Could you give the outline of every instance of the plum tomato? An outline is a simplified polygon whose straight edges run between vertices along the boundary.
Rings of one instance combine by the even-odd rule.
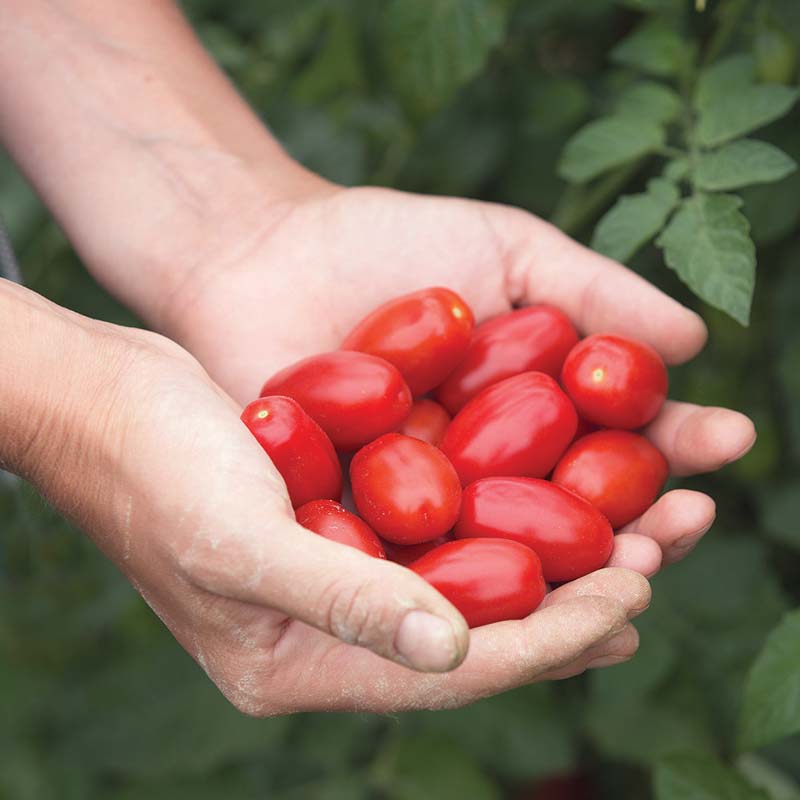
[[[296,401],[288,397],[268,396],[251,402],[243,411],[241,419],[270,458],[285,481],[290,499],[295,508],[312,500],[323,499],[340,499],[342,490],[342,477],[340,463],[331,441],[322,429],[301,407]]]
[[[567,357],[562,370],[561,382],[581,417],[599,426],[632,430],[644,426],[656,416],[664,403],[668,386],[668,377],[664,363],[656,351],[644,343],[616,335],[592,335],[583,340],[574,347]]]
[[[543,477],[549,473],[573,439],[577,426],[577,415],[572,404],[553,378],[541,372],[526,372],[492,385],[470,400],[451,422],[440,446],[453,464],[464,486],[482,477],[507,476]]]
[[[541,604],[546,592],[546,587],[539,558],[531,549],[514,541],[494,538],[476,538],[449,542],[436,548],[411,564],[410,568],[431,584],[460,611],[471,628],[507,620],[521,619],[529,615]]]
[[[414,396],[422,395],[441,383],[461,360],[469,344],[474,324],[473,316],[469,307],[457,294],[446,288],[434,287],[407,294],[383,304],[358,323],[343,342],[342,349],[359,351],[381,357],[397,367],[408,384]]]
[[[436,446],[440,444],[451,418],[445,409],[441,405],[430,399],[421,399],[414,402],[410,414],[399,430],[402,434],[422,440]]]
[[[475,330],[468,349],[460,363],[436,391],[436,399],[452,414],[456,414],[470,399],[490,385],[523,372],[540,371],[557,378],[567,354],[578,341],[578,336],[570,320],[558,309],[545,305],[535,305],[503,314],[479,325]]]
[[[371,556],[379,558],[387,558],[382,545],[376,534],[364,521],[337,502],[330,500],[316,500],[305,504],[296,510],[296,521],[303,527],[333,541],[353,547]]]
[[[353,500],[359,513],[381,537],[396,544],[409,545],[432,540],[448,532],[454,526],[460,508],[461,486],[454,468],[439,449],[421,440],[399,434],[385,434],[358,451],[353,458],[350,467]]]
[[[668,477],[668,464],[661,452],[643,436],[628,431],[602,430],[585,436],[574,443],[561,458],[552,475],[552,481],[584,497],[608,519],[614,529],[620,528],[638,517],[651,506]]]
[[[410,391],[396,367],[382,359],[368,354],[352,351],[338,351],[308,357],[276,373],[263,386],[261,396],[277,394],[292,397],[316,421],[329,437],[337,450],[351,452],[385,433],[398,429],[408,416],[412,402]]]
[[[385,539],[382,543],[386,556],[391,561],[405,566],[409,565],[440,545],[452,540],[452,536],[442,536],[430,541],[414,545],[397,545]]]
[[[560,486],[541,479],[503,477],[480,479],[464,489],[461,512],[455,530],[456,539],[497,537],[516,541],[531,548],[540,557],[544,579],[549,582],[561,582],[573,580],[603,567],[610,557],[613,547],[613,531],[607,519],[585,499]]]

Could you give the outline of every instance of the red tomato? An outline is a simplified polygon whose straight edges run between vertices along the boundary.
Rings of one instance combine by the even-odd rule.
[[[350,470],[353,498],[360,515],[384,538],[396,544],[416,544],[437,538],[451,529],[457,519],[461,498],[461,487],[455,470],[440,450],[424,441],[399,434],[386,434],[358,451],[351,462]]]
[[[529,548],[510,540],[487,538],[448,542],[433,550],[412,564],[410,568],[430,583],[461,612],[470,627],[477,627],[505,620],[522,619],[534,611],[544,599],[546,588],[538,556]]]
[[[241,416],[242,420],[271,459],[276,468],[284,479],[293,506],[297,507],[309,501],[323,498],[340,499],[342,490],[342,476],[339,461],[330,439],[311,417],[302,409],[298,403],[289,397],[271,396],[253,401],[245,408]]]
[[[445,543],[453,539],[447,536],[442,536],[430,541],[414,545],[399,545],[386,541],[383,542],[384,550],[388,559],[404,566],[408,566],[412,563],[420,558],[427,553]]]
[[[439,445],[450,422],[450,417],[446,410],[439,404],[432,400],[426,399],[420,399],[415,402],[407,419],[400,429],[400,433],[409,436],[420,439],[436,446]]]
[[[598,430],[597,426],[580,417],[579,416],[577,429],[573,441]]]
[[[575,773],[552,777],[538,782],[530,794],[524,795],[520,794],[518,800],[523,800],[524,796],[532,800],[597,800],[596,788],[587,776]]]
[[[587,501],[570,491],[545,480],[509,477],[483,479],[470,484],[464,491],[461,512],[455,530],[457,539],[495,537],[517,541],[531,548],[540,557],[544,579],[549,582],[560,582],[573,580],[603,567],[610,557],[613,547],[613,531],[605,517]]]
[[[614,335],[594,335],[583,340],[572,349],[564,364],[561,377],[562,383],[580,415],[590,422],[606,427],[624,429],[635,429],[647,424],[657,415],[665,400],[668,384],[666,367],[657,352],[644,343]]]
[[[577,425],[577,416],[573,406],[553,378],[540,372],[527,372],[492,385],[471,400],[452,421],[440,446],[456,469],[464,486],[482,477],[507,476],[543,477],[549,473],[574,437]]]
[[[327,353],[303,359],[272,376],[263,386],[261,395],[280,394],[294,398],[328,435],[336,448],[343,451],[352,451],[383,434],[398,428],[408,416],[412,402],[409,390],[396,367],[377,357],[362,353],[348,351]]]
[[[658,449],[642,436],[627,431],[605,430],[589,434],[574,443],[561,458],[552,475],[553,482],[570,489],[585,498],[601,512],[616,530],[635,519],[651,506],[668,477],[668,463]]]
[[[376,534],[365,522],[338,503],[330,500],[316,500],[299,507],[295,513],[298,524],[330,540],[356,548],[369,555],[379,558],[387,558],[382,545]]]
[[[571,322],[562,312],[551,306],[537,305],[510,312],[485,322],[476,328],[468,350],[460,363],[436,391],[436,398],[451,414],[455,414],[474,396],[490,385],[522,372],[539,371],[557,377],[568,353],[578,340],[578,336]]]
[[[341,349],[360,351],[384,358],[398,368],[415,396],[423,394],[441,383],[460,361],[468,347],[474,324],[473,316],[469,306],[455,293],[445,288],[435,287],[413,292],[385,303],[362,320],[345,339]]]

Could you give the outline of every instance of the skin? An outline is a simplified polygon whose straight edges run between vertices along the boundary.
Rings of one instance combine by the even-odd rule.
[[[116,327],[79,317],[0,281],[0,370],[14,379],[0,381],[0,462],[29,478],[112,558],[231,702],[247,714],[266,715],[313,709],[370,710],[453,707],[530,682],[558,678],[628,659],[638,646],[631,619],[646,608],[650,595],[644,576],[685,555],[714,521],[713,500],[693,491],[670,492],[616,538],[610,567],[558,588],[528,619],[491,625],[468,633],[462,618],[440,595],[410,571],[325,540],[295,525],[282,481],[237,416],[268,375],[301,357],[333,348],[361,317],[381,302],[428,285],[450,286],[472,305],[478,322],[517,303],[546,302],[564,309],[582,333],[613,331],[645,339],[672,365],[690,359],[707,337],[701,319],[619,265],[592,253],[524,211],[465,200],[414,196],[386,189],[338,187],[312,175],[286,156],[203,51],[171,1],[110,4],[102,0],[0,0],[0,138],[37,189],[96,278],[162,335]],[[668,402],[647,431],[679,476],[717,469],[743,455],[754,443],[753,424],[738,412]]]

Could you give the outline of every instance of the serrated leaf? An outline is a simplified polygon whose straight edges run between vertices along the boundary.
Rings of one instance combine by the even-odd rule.
[[[691,754],[682,754],[668,758],[657,766],[654,777],[655,800],[769,800],[768,795],[750,784],[741,776],[729,768],[724,766],[710,756]]]
[[[390,0],[384,13],[385,52],[392,80],[404,96],[419,110],[429,113],[447,103],[458,88],[475,76],[482,68],[490,52],[502,40],[507,16],[507,4],[494,0]]]
[[[574,134],[567,142],[558,167],[561,176],[572,182],[585,182],[608,170],[626,163],[656,150],[664,144],[665,134],[662,128],[653,122],[636,120],[621,116],[609,116],[589,123]]]
[[[695,106],[699,109],[705,108],[711,103],[725,98],[754,83],[755,70],[754,61],[750,54],[736,54],[716,62],[702,71],[698,80],[694,98]]]
[[[630,116],[663,124],[675,120],[680,110],[680,98],[672,89],[659,83],[649,81],[635,84],[622,93],[615,106],[615,114],[622,116]]]
[[[798,97],[798,90],[793,88],[776,84],[754,85],[743,87],[710,101],[701,108],[697,126],[698,141],[701,146],[708,147],[724,143],[757,129],[783,116],[792,108]]]
[[[785,177],[795,170],[797,165],[786,153],[769,143],[755,140],[742,139],[723,146],[715,151],[700,154],[694,170],[693,180],[696,187],[710,191],[718,191],[734,189],[749,185],[777,181]]]
[[[739,730],[739,742],[742,750],[755,749],[800,731],[800,633],[800,611],[796,610],[788,614],[768,638],[762,651],[754,663],[746,684]]]
[[[731,195],[705,195],[701,194],[684,201],[656,243],[664,249],[665,261],[697,295],[711,305],[724,311],[744,325],[748,325],[754,287],[756,260],[754,246],[749,236],[749,223],[739,210],[741,199]]]
[[[686,56],[687,48],[685,41],[674,29],[658,19],[644,24],[611,50],[610,57],[614,62],[641,70],[650,74],[662,76],[672,76],[678,71]]]
[[[638,249],[662,229],[670,213],[679,200],[679,192],[674,184],[663,178],[657,178],[648,182],[647,191],[640,194],[623,196],[615,204],[601,219],[595,229],[591,245],[594,250],[624,263],[631,258]]]

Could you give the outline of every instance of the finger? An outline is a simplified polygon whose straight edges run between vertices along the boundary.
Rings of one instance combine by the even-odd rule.
[[[629,623],[624,629],[606,641],[592,647],[587,650],[574,662],[562,668],[541,675],[540,680],[560,680],[576,676],[588,669],[602,668],[615,665],[630,660],[638,650],[639,644],[639,634],[635,627]]]
[[[689,490],[674,490],[664,495],[639,518],[625,526],[617,535],[616,540],[625,535],[640,538],[648,537],[657,544],[663,554],[664,563],[669,564],[679,560],[691,551],[713,524],[716,514],[716,507],[713,499],[702,493]]]
[[[752,421],[743,414],[729,409],[714,407],[703,407],[688,403],[667,401],[658,417],[646,430],[645,434],[666,457],[672,474],[679,476],[714,471],[742,457],[752,448],[756,440],[756,432]]]
[[[636,533],[617,533],[614,538],[614,548],[606,566],[622,568],[632,570],[648,578],[656,574],[661,566],[662,558],[662,551],[658,544],[650,537]]]
[[[547,595],[541,607],[547,607],[585,596],[601,596],[613,598],[626,608],[630,618],[637,616],[648,608],[651,598],[651,589],[649,583],[637,572],[622,568],[606,567],[583,577],[562,585]]]
[[[680,363],[694,356],[704,346],[707,336],[705,324],[699,316],[623,266],[579,244],[548,223],[524,212],[497,206],[492,215],[495,227],[512,243],[509,247],[512,300],[550,303],[564,310],[583,333],[615,332],[645,341],[657,350],[668,364]]]

